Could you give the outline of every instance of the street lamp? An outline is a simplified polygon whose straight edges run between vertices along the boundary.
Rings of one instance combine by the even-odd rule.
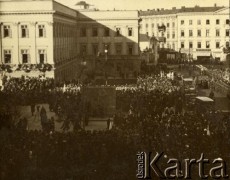
[[[105,54],[105,61],[107,61],[108,56],[107,58],[108,51],[107,46],[106,44],[105,47],[105,52],[104,50]]]
[[[106,44],[105,47],[105,51],[104,49],[105,55],[105,59],[104,72],[106,73],[104,73],[106,81],[105,83],[107,86],[107,76],[106,69],[106,65],[108,58],[108,48]]]

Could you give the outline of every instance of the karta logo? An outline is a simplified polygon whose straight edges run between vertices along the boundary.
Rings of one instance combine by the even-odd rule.
[[[230,178],[226,171],[227,170],[226,163],[222,158],[217,158],[211,161],[208,159],[204,159],[204,154],[202,153],[199,159],[184,159],[182,164],[178,159],[174,158],[171,158],[167,159],[167,163],[163,162],[163,158],[162,158],[164,153],[156,153],[154,157],[150,155],[153,153],[140,152],[138,153],[137,154],[137,175],[136,175],[138,179],[152,179],[152,175],[155,174],[155,176],[160,178],[161,179],[178,179],[176,178],[185,179],[191,179],[192,171],[192,166],[197,165],[198,167],[198,174],[201,179],[209,179],[207,178],[216,179],[226,179]],[[207,165],[212,166],[209,170],[209,174],[204,173],[205,165]],[[162,168],[162,166],[158,166],[163,163],[166,168]]]

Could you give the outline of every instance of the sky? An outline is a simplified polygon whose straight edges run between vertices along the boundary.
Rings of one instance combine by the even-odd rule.
[[[154,9],[159,8],[170,9],[173,7],[181,8],[181,6],[192,7],[196,5],[201,6],[214,6],[214,4],[217,4],[217,6],[229,6],[230,0],[85,0],[88,4],[95,5],[92,7],[100,9],[101,10],[114,10],[112,9],[121,10],[141,10]],[[72,6],[82,0],[56,0],[56,1],[66,5],[68,6]]]

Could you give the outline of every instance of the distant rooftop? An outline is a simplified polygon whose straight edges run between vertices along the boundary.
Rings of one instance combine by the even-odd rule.
[[[223,7],[214,5],[213,7],[201,7],[197,6],[193,7],[187,7],[183,6],[179,9],[178,9],[175,7],[174,7],[171,9],[165,9],[163,8],[159,9],[155,9],[144,11],[140,11],[140,16],[157,15],[161,15],[174,14],[181,13],[198,12],[214,12],[219,10],[223,8],[225,7]]]
[[[79,1],[79,2],[74,5],[76,5],[89,6],[91,4],[88,4],[84,1]]]

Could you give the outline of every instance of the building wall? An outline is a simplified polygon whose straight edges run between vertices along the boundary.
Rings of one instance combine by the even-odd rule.
[[[11,50],[12,54],[12,59],[11,64],[22,64],[22,59],[21,50],[27,49],[29,54],[29,59],[28,63],[35,64],[39,63],[38,54],[38,50],[45,50],[46,54],[46,59],[45,57],[47,63],[53,64],[53,43],[52,39],[53,35],[52,18],[52,13],[46,14],[36,14],[31,13],[22,15],[17,13],[15,14],[2,14],[0,19],[1,23],[1,35],[2,39],[1,42],[2,46],[1,51],[2,49],[2,56],[1,58],[4,63],[4,50]],[[44,25],[44,37],[39,37],[39,31],[38,27],[41,25]],[[10,27],[9,32],[9,37],[4,37],[4,29],[5,25]],[[22,28],[20,28],[26,24],[27,28],[26,37],[22,37]]]
[[[77,50],[79,57],[84,61],[88,61],[88,64],[95,66],[96,61],[99,59],[103,59],[107,58],[109,63],[111,63],[115,70],[120,68],[118,64],[122,64],[121,69],[125,69],[124,67],[128,62],[130,65],[130,71],[139,71],[138,62],[140,60],[139,53],[139,32],[138,28],[139,22],[138,11],[86,11],[84,12],[79,12],[78,19],[78,29],[77,33],[78,39],[77,44],[78,42]],[[117,36],[117,32],[118,28],[120,31],[120,36]],[[105,32],[107,28],[109,33],[107,36]],[[82,31],[86,31],[85,35],[82,35]],[[129,29],[132,32],[129,35]],[[97,31],[96,35],[93,33]]]
[[[55,73],[55,77],[58,81],[71,80],[76,78],[76,70],[78,66],[77,63],[77,50],[76,52],[77,44],[77,37],[76,33],[77,27],[77,12],[62,5],[58,3],[54,2],[54,6],[55,12],[53,18],[54,25],[53,26],[54,34],[53,32],[54,47],[53,52],[54,50],[54,61],[56,70]]]
[[[78,50],[79,55],[81,50],[80,51],[81,44],[87,44],[87,55],[93,55],[92,44],[97,43],[99,48],[98,51],[103,54],[104,48],[103,44],[110,43],[110,49],[108,53],[111,55],[116,55],[116,51],[115,46],[116,43],[122,43],[122,55],[128,55],[127,47],[129,43],[133,43],[134,46],[132,55],[139,55],[138,44],[138,11],[88,11],[79,13],[78,30],[78,38],[79,36],[78,45],[79,43]],[[87,33],[85,37],[81,36],[80,32],[82,28],[86,28]],[[107,38],[104,34],[104,30],[109,27],[110,34]],[[116,28],[120,28],[121,32],[121,36],[117,37],[116,34]],[[98,32],[97,36],[93,37],[93,28],[97,28]],[[128,28],[132,28],[132,35],[128,37]]]
[[[162,25],[163,23],[166,27],[164,34],[166,41],[165,43],[160,43],[160,48],[168,48],[173,49],[176,51],[180,51],[188,55],[190,54],[196,61],[198,56],[203,56],[210,57],[210,53],[213,58],[220,58],[220,60],[225,60],[225,56],[223,53],[223,47],[226,47],[226,42],[229,42],[229,36],[226,36],[226,30],[229,29],[229,24],[226,24],[226,20],[229,19],[229,8],[224,8],[224,7],[219,10],[211,12],[196,12],[196,9],[192,10],[195,12],[179,12],[175,11],[175,13],[167,14],[163,12],[159,15],[145,15],[141,16],[142,19],[140,33],[145,34],[147,33],[150,37],[154,33],[155,36],[159,38],[163,35],[158,31],[157,24]],[[197,31],[201,29],[201,37],[197,36]],[[220,36],[216,36],[216,32],[217,28],[220,32]],[[210,48],[206,47],[206,42],[210,42]],[[219,42],[220,48],[216,48],[216,42]],[[196,47],[199,41],[201,44],[201,48]],[[210,35],[206,36],[206,30],[209,30],[209,34]],[[181,31],[184,31],[184,36],[185,37],[181,36]],[[210,20],[210,24],[206,24],[206,20]],[[189,31],[192,31],[193,35],[191,36],[189,35]],[[193,47],[189,47],[189,43],[193,43]],[[200,20],[202,24],[198,25],[197,21]],[[219,24],[215,24],[217,19],[219,19]],[[180,21],[184,21],[183,25]],[[175,32],[175,36],[173,35]]]
[[[177,49],[177,37],[176,39],[177,33],[177,18],[175,14],[171,14],[173,15],[161,15],[145,16],[141,17],[142,19],[141,25],[140,34],[146,34],[150,36],[150,37],[154,35],[156,37],[165,37],[166,39],[166,43],[160,42],[159,43],[159,47],[163,48],[168,48]],[[166,31],[164,32],[159,32],[158,27],[158,26],[162,26],[160,25],[165,25],[166,27]],[[173,34],[175,34],[174,38],[173,35]],[[168,35],[169,33],[169,37]]]
[[[55,70],[53,70],[53,75],[57,79],[62,80],[66,80],[74,78],[74,67],[77,60],[76,49],[76,38],[77,16],[77,12],[52,0],[37,1],[28,1],[0,1],[0,12],[1,34],[0,42],[1,55],[0,53],[1,63],[14,65],[23,64],[41,64],[41,58],[44,60],[42,63],[46,64],[47,63],[55,66]],[[11,62],[9,63],[5,62],[5,54],[6,50],[11,52]],[[28,62],[24,63],[22,60],[23,57],[22,50],[28,50]],[[4,27],[10,27],[9,33],[9,37],[4,37]],[[22,38],[22,26],[26,26],[26,36]],[[41,24],[43,28],[43,37],[40,37],[40,32]],[[43,52],[44,56],[39,55]]]
[[[214,58],[220,58],[220,60],[224,60],[223,48],[226,47],[226,42],[229,41],[229,36],[226,36],[226,30],[229,30],[229,24],[226,24],[226,20],[229,19],[229,15],[222,13],[218,13],[213,12],[209,13],[194,13],[178,14],[178,48],[183,52],[187,54],[192,54],[194,59],[198,59],[199,56],[204,56],[208,57],[212,56]],[[184,37],[181,36],[182,29],[185,32]],[[193,47],[189,47],[189,43],[193,43]],[[198,35],[198,29],[201,33],[201,36]],[[192,31],[192,37],[189,33],[189,31]],[[219,20],[219,24],[216,23],[216,20]],[[182,26],[181,21],[184,21],[184,24]],[[198,43],[201,43],[201,47],[198,46]],[[184,43],[184,49],[182,47],[183,45],[180,43]],[[219,35],[216,34],[218,30],[219,31]],[[209,20],[209,24],[205,23]],[[219,47],[215,44],[219,43]],[[200,20],[200,25],[199,23]]]

